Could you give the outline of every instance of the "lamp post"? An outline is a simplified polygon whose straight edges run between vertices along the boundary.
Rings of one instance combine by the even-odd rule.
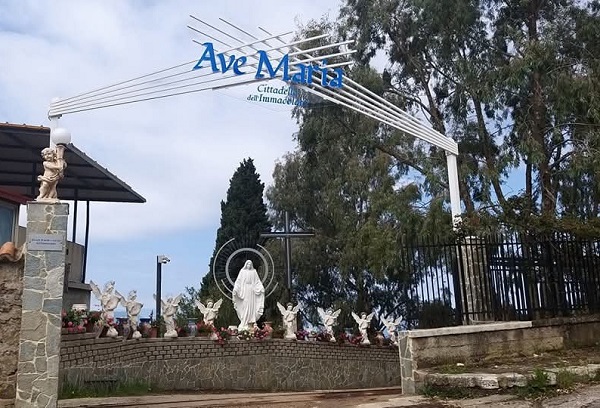
[[[155,315],[156,317],[156,321],[158,321],[160,317],[161,313],[161,283],[162,265],[171,261],[167,256],[163,255],[157,255],[157,277],[156,286],[157,284],[156,291],[156,311]]]

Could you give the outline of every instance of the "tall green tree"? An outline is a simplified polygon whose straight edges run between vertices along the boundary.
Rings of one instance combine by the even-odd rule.
[[[314,324],[318,324],[316,308],[331,306],[342,308],[341,327],[354,327],[354,323],[350,311],[371,311],[378,307],[384,315],[406,315],[406,291],[414,278],[398,256],[398,249],[402,242],[443,225],[450,225],[450,217],[443,209],[443,200],[435,199],[422,210],[419,187],[406,178],[410,168],[400,164],[380,147],[380,139],[402,136],[389,129],[381,128],[379,123],[363,115],[336,105],[313,104],[296,112],[299,123],[297,151],[288,155],[275,169],[273,186],[268,189],[267,196],[275,217],[274,222],[277,227],[281,227],[285,210],[293,214],[293,228],[315,230],[315,238],[293,242],[294,257],[298,271],[294,284],[294,288],[308,318]],[[380,76],[371,69],[359,67],[348,74],[375,92],[380,93],[384,86]],[[422,216],[425,211],[430,217]]]
[[[308,35],[324,30],[335,36],[357,39],[357,65],[348,75],[401,108],[430,123],[433,128],[459,142],[460,195],[465,212],[464,228],[469,232],[498,231],[502,228],[528,233],[545,233],[560,229],[576,233],[598,233],[599,187],[596,175],[600,169],[600,100],[597,96],[600,89],[600,7],[598,1],[552,0],[345,0],[337,23],[311,23],[301,30]],[[389,313],[411,306],[401,298],[408,285],[419,281],[419,275],[427,268],[419,258],[424,254],[402,255],[400,242],[415,236],[450,231],[451,225],[447,212],[447,172],[444,151],[343,108],[323,103],[296,109],[298,149],[277,166],[268,196],[279,225],[283,208],[294,210],[294,222],[300,229],[316,229],[317,238],[294,243],[302,263],[297,285],[308,305],[335,303],[366,309],[376,303]],[[388,62],[382,75],[366,68],[374,57],[384,55]],[[440,258],[431,253],[428,263]],[[520,181],[522,188],[513,188]]]
[[[385,51],[388,61],[383,77],[386,82],[385,94],[398,98],[400,106],[429,121],[434,128],[459,142],[461,195],[467,219],[475,224],[491,218],[521,229],[535,229],[542,219],[551,230],[561,227],[559,220],[565,216],[581,220],[599,216],[598,183],[592,175],[598,172],[598,137],[600,132],[599,67],[600,14],[598,1],[552,0],[451,0],[442,2],[431,0],[347,0],[341,11],[340,33],[344,36],[358,39],[359,60],[367,64],[380,50]],[[405,153],[393,141],[387,145],[391,155],[407,164],[427,162],[426,166],[412,167],[417,171],[443,183],[445,176],[443,156],[434,148],[417,146]],[[505,187],[509,176],[513,182],[522,178],[522,190]]]
[[[225,279],[225,263],[220,259],[216,259],[217,252],[228,241],[234,238],[233,245],[239,247],[250,244],[260,242],[260,233],[271,230],[271,226],[267,214],[267,208],[263,199],[264,185],[260,180],[252,159],[248,158],[242,161],[230,180],[226,200],[221,202],[221,218],[220,225],[217,231],[215,245],[209,266],[209,271],[202,279],[200,289],[187,288],[187,292],[182,301],[182,309],[189,315],[199,318],[199,313],[193,303],[198,298],[205,304],[208,299],[215,301],[223,297],[215,283],[213,275],[213,265],[216,261],[216,267],[215,271],[218,279]],[[237,316],[229,299],[224,299],[216,325],[227,326],[237,324]],[[247,258],[252,260],[258,266],[258,260],[250,253],[241,253],[233,258],[229,266],[233,279],[237,278],[237,273],[242,267]]]
[[[597,50],[600,39],[600,9],[598,1],[555,0],[451,0],[442,2],[431,0],[347,0],[342,10],[341,32],[346,36],[359,39],[360,61],[368,63],[379,50],[385,51],[389,61],[383,77],[386,82],[386,93],[399,98],[400,105],[429,121],[435,129],[458,141],[461,198],[466,211],[464,227],[470,232],[497,231],[501,228],[519,231],[527,242],[533,234],[538,236],[563,231],[570,233],[598,235],[600,209],[598,175],[600,160],[600,101],[597,97],[600,86],[600,55]],[[429,172],[444,181],[443,160],[435,149],[412,149],[413,162],[427,161]],[[530,287],[532,307],[538,307],[538,289]],[[392,142],[388,146],[392,155],[399,150]],[[586,287],[585,277],[572,276]],[[521,187],[515,190],[514,185],[520,181]]]

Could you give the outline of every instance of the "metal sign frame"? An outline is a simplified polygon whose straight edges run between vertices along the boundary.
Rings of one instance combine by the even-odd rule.
[[[340,86],[328,86],[342,68],[353,63],[349,57],[357,51],[346,48],[354,41],[350,40],[303,49],[309,42],[330,38],[329,33],[293,40],[291,31],[278,34],[273,34],[259,26],[261,34],[257,36],[223,19],[219,19],[220,28],[191,15],[194,24],[200,24],[201,28],[187,25],[193,32],[200,35],[203,41],[194,38],[194,42],[205,47],[203,57],[209,45],[219,56],[220,68],[211,63],[212,69],[207,66],[198,70],[202,57],[125,81],[68,98],[51,102],[48,114],[51,121],[55,121],[63,115],[120,105],[204,91],[225,89],[278,78],[302,77],[305,67],[310,67],[310,80],[292,81],[297,86],[311,94],[355,111],[440,148],[446,152],[451,211],[455,227],[460,219],[461,210],[457,162],[458,144],[452,139],[430,128],[419,120],[345,75],[341,79]],[[270,64],[269,75],[259,75],[267,62],[278,61],[275,70]],[[241,67],[258,69],[257,75],[253,76],[241,71]],[[284,60],[288,64],[294,64],[290,72],[281,68]],[[335,58],[338,63],[326,64],[327,58]],[[225,48],[221,52],[216,51],[215,43]]]

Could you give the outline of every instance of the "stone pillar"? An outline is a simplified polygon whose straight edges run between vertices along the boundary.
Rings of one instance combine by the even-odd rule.
[[[58,391],[62,301],[66,253],[66,236],[68,213],[68,204],[51,204],[39,202],[29,202],[27,206],[27,252],[25,258],[23,285],[21,330],[19,345],[19,358],[17,376],[17,393],[15,403],[16,408],[27,407],[56,407]]]
[[[466,324],[488,323],[494,321],[492,291],[491,292],[489,271],[487,267],[486,250],[485,241],[477,237],[468,236],[464,238],[463,246],[461,244],[461,261],[462,259],[460,282],[463,289],[463,312],[464,320]]]
[[[412,347],[412,341],[407,331],[399,332],[398,340],[400,363],[402,393],[406,395],[411,395],[416,393],[415,372],[417,368],[416,360],[413,360]]]

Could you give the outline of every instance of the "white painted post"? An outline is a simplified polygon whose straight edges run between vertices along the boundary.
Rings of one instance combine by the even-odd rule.
[[[462,210],[461,209],[460,196],[458,172],[457,163],[457,155],[447,152],[446,153],[447,161],[448,179],[448,183],[450,196],[451,210],[453,225],[456,228],[461,219]]]

